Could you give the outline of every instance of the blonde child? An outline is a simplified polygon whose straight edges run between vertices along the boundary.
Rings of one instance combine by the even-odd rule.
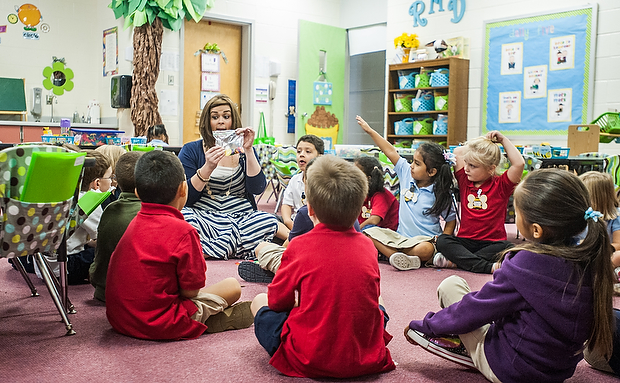
[[[445,266],[446,260],[434,249],[433,238],[441,233],[452,234],[456,224],[456,215],[452,205],[451,188],[453,184],[450,153],[446,152],[440,145],[430,142],[421,144],[415,152],[411,166],[401,157],[393,146],[366,123],[361,117],[357,116],[357,122],[394,165],[394,169],[400,181],[399,223],[397,231],[375,227],[364,230],[364,234],[370,237],[378,250],[389,258],[390,263],[399,270],[409,270],[419,268],[422,262],[441,267]],[[440,219],[446,222],[442,230]]]
[[[292,229],[295,216],[300,207],[305,206],[305,201],[303,175],[307,165],[312,159],[324,154],[324,142],[318,137],[314,135],[304,135],[298,139],[296,147],[296,157],[299,168],[299,172],[291,178],[284,192],[281,209],[282,219],[284,224],[289,230]]]
[[[602,214],[592,209],[586,188],[578,177],[567,171],[556,169],[545,169],[533,172],[518,186],[514,194],[517,228],[530,242],[512,249],[505,254],[500,268],[494,272],[493,281],[486,283],[478,292],[471,292],[465,280],[457,276],[448,277],[438,287],[439,304],[443,309],[435,313],[429,312],[423,320],[413,320],[405,330],[405,336],[410,342],[420,345],[430,352],[468,367],[475,367],[491,382],[562,382],[572,376],[583,355],[584,344],[590,353],[608,359],[612,351],[612,335],[615,329],[612,305],[612,291],[613,273],[609,258],[612,252]],[[576,246],[575,236],[587,229],[587,235],[583,242]],[[459,334],[456,338],[442,338],[446,334]]]
[[[615,186],[610,174],[593,171],[589,171],[580,175],[579,177],[588,189],[593,209],[600,211],[603,215],[602,219],[606,222],[608,234],[615,251],[620,250],[620,214],[619,203],[615,191]],[[611,260],[615,267],[620,267],[620,253],[615,253]]]
[[[316,223],[314,229],[292,241],[286,249],[281,265],[266,294],[260,294],[253,300],[251,308],[255,316],[255,334],[260,343],[272,357],[270,363],[282,373],[289,376],[314,378],[325,377],[347,378],[393,370],[395,365],[386,346],[391,337],[385,330],[388,318],[380,298],[380,277],[376,250],[369,239],[354,230],[353,226],[367,193],[367,181],[363,173],[352,164],[328,154],[317,158],[308,172],[306,187],[309,215]]]
[[[522,156],[510,140],[497,131],[491,131],[485,136],[476,138],[455,149],[456,163],[454,170],[454,176],[458,182],[461,205],[461,223],[457,236],[442,234],[437,239],[437,251],[442,253],[444,257],[462,269],[479,273],[491,273],[500,265],[496,263],[499,253],[513,245],[507,239],[504,225],[508,200],[521,178],[525,164]],[[502,154],[497,143],[502,144],[511,165],[501,176],[495,174],[502,158]]]
[[[108,204],[118,199],[120,195],[121,191],[118,187],[117,181],[115,177],[116,173],[116,164],[121,156],[127,152],[123,147],[115,145],[103,145],[96,148],[95,150],[103,154],[111,161],[112,171],[113,176],[111,185],[110,190],[110,195],[101,205],[102,209],[106,208]]]

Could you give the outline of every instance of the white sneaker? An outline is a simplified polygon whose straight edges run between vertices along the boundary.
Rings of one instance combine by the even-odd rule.
[[[433,260],[433,266],[439,268],[456,268],[457,266],[452,262],[445,258],[442,253],[438,252],[434,255]]]
[[[389,261],[392,266],[399,270],[403,271],[416,269],[420,268],[421,264],[420,258],[416,256],[410,256],[401,252],[396,252],[390,256]]]

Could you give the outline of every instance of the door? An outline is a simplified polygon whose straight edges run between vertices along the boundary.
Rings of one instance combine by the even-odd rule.
[[[242,30],[241,26],[202,19],[198,24],[192,20],[184,22],[184,56],[183,79],[183,144],[200,138],[198,123],[202,109],[201,104],[202,78],[201,55],[195,56],[194,53],[209,43],[216,43],[228,59],[227,63],[219,56],[219,72],[210,72],[209,80],[219,77],[219,90],[215,89],[213,80],[208,82],[207,87],[210,91],[203,93],[202,97],[208,98],[209,94],[223,93],[227,95],[238,104],[240,112],[242,108],[240,101],[241,93],[241,64]]]
[[[299,25],[299,50],[297,91],[298,111],[299,118],[296,129],[296,138],[306,134],[314,134],[322,138],[326,144],[325,149],[333,149],[333,145],[343,143],[344,117],[346,42],[346,29],[300,20]]]

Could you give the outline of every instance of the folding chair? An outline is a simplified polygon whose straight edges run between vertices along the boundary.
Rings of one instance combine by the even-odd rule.
[[[47,203],[25,202],[20,200],[25,190],[24,185],[34,152],[63,153],[75,153],[61,147],[44,145],[30,145],[15,147],[0,151],[0,186],[0,209],[2,213],[0,236],[0,258],[10,258],[17,269],[21,273],[31,290],[31,296],[38,296],[37,290],[24,269],[18,256],[32,255],[55,305],[58,310],[66,329],[66,336],[75,334],[67,315],[75,312],[67,296],[66,241],[65,235],[69,227],[76,227],[75,223],[70,225],[73,215],[77,213],[76,205],[79,181],[79,177],[71,187],[75,191],[71,197],[63,201]],[[46,259],[42,254],[57,252],[60,269],[60,280],[56,279]],[[60,171],[51,174],[59,183],[66,179],[66,172]],[[72,221],[79,220],[76,215]],[[81,178],[81,164],[79,172]]]

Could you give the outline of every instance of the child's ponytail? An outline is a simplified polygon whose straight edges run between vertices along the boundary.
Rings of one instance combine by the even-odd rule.
[[[372,197],[376,193],[382,191],[384,188],[384,175],[383,168],[380,162],[375,157],[367,156],[362,156],[355,159],[355,164],[365,173],[368,178],[368,197]]]
[[[436,143],[427,142],[420,145],[418,148],[428,172],[436,168],[436,174],[430,179],[434,186],[433,189],[435,197],[435,201],[432,207],[428,209],[423,213],[426,215],[434,215],[438,216],[451,207],[452,203],[452,189],[454,185],[454,181],[451,169],[453,162],[453,158],[452,154]]]

